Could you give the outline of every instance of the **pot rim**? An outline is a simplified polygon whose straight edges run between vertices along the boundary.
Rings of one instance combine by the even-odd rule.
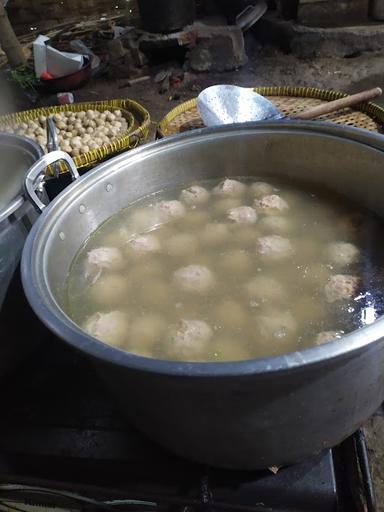
[[[280,355],[243,361],[223,362],[185,362],[155,359],[143,357],[106,344],[87,334],[70,319],[56,302],[52,305],[48,305],[48,300],[42,297],[34,277],[34,247],[40,231],[53,210],[69,200],[73,190],[86,180],[90,182],[96,175],[100,176],[102,171],[123,160],[136,158],[142,154],[150,153],[172,143],[179,143],[186,139],[196,139],[200,137],[240,130],[280,130],[293,129],[297,131],[310,131],[321,135],[341,138],[370,147],[381,152],[384,150],[384,137],[360,129],[313,121],[302,121],[282,120],[284,121],[252,123],[200,129],[192,132],[177,135],[145,145],[118,156],[100,165],[70,185],[47,207],[32,228],[25,243],[21,263],[21,272],[24,291],[34,311],[44,324],[57,336],[76,348],[97,359],[113,364],[148,373],[166,374],[184,377],[235,377],[259,374],[265,375],[283,371],[294,371],[314,365],[321,365],[342,357],[349,357],[354,353],[362,350],[376,342],[380,342],[384,334],[384,315],[372,324],[358,329],[336,340],[317,346]]]
[[[10,148],[14,148],[17,151],[22,151],[27,154],[36,161],[44,155],[43,149],[34,140],[18,135],[0,131],[0,136],[3,142],[5,142]],[[0,224],[7,219],[12,214],[15,212],[24,204],[25,200],[22,189],[12,199],[9,203],[0,210]],[[28,168],[25,169],[25,175],[28,171]]]

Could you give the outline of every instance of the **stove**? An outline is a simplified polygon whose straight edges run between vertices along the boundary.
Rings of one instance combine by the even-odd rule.
[[[279,469],[275,475],[271,470],[247,472],[224,471],[195,464],[174,456],[153,443],[128,424],[86,358],[56,338],[44,328],[36,329],[36,318],[23,298],[18,271],[14,277],[0,316],[0,330],[2,341],[15,335],[12,326],[17,323],[17,335],[33,340],[37,347],[33,354],[0,382],[1,415],[0,424],[0,509],[4,510],[4,502],[12,503],[15,510],[22,510],[25,505],[55,506],[77,510],[116,510],[190,512],[226,511],[231,512],[376,512],[376,508],[363,432],[359,431],[340,445],[295,465]]]

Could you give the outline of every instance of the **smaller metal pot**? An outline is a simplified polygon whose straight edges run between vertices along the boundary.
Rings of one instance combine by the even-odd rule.
[[[35,341],[32,337],[18,336],[18,330],[23,321],[23,315],[27,305],[21,294],[21,285],[18,297],[12,297],[13,312],[2,306],[10,283],[13,277],[19,283],[20,278],[16,273],[24,243],[30,229],[37,217],[34,207],[25,198],[23,191],[23,183],[29,169],[43,154],[41,147],[31,140],[23,137],[6,133],[0,133],[0,178],[1,182],[0,191],[0,335],[0,376],[7,374],[36,346]],[[44,198],[44,191],[38,191],[40,198]],[[37,333],[33,326],[31,332]]]
[[[1,181],[0,194],[0,344],[0,378],[14,370],[18,363],[34,350],[42,340],[43,326],[36,317],[30,315],[30,310],[21,289],[20,277],[16,274],[25,240],[30,229],[48,200],[45,190],[45,168],[51,163],[52,157],[48,155],[44,156],[42,148],[30,139],[7,133],[0,133],[0,177]],[[36,176],[29,172],[30,167],[38,160],[44,164],[43,172]],[[34,200],[30,203],[28,191],[24,192],[25,183],[34,186]],[[12,278],[14,282],[12,289],[13,296],[4,301]],[[72,177],[78,177],[78,173],[71,159],[71,173]],[[25,323],[24,319],[30,321],[28,335],[25,335]]]
[[[23,192],[23,183],[27,172],[31,165],[43,155],[41,147],[31,140],[23,137],[6,133],[0,133],[0,152],[1,156],[0,167],[0,178],[1,182],[0,193],[0,310],[7,289],[15,269],[19,261],[23,245],[29,230],[36,217],[32,204],[26,202]]]

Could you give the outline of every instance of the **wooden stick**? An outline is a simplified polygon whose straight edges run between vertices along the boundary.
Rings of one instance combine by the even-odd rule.
[[[382,88],[377,87],[372,89],[368,90],[339,99],[322,104],[302,112],[288,116],[293,119],[299,119],[306,120],[311,119],[349,107],[354,106],[363,102],[371,100],[382,95]]]

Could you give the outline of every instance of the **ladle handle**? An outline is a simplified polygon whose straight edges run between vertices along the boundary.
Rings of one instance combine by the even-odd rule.
[[[326,114],[359,104],[363,102],[371,100],[382,95],[382,88],[377,87],[372,89],[368,90],[339,99],[325,103],[302,112],[291,115],[289,117],[294,119],[309,120],[320,116]]]

